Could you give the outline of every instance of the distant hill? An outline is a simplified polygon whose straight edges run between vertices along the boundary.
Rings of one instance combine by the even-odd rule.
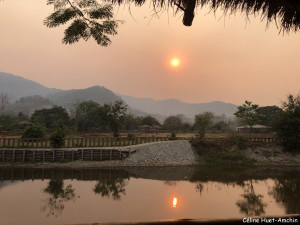
[[[75,89],[63,91],[59,91],[53,94],[51,94],[47,96],[54,104],[63,106],[67,108],[73,107],[72,106],[72,105],[85,101],[93,101],[98,103],[102,105],[106,103],[112,103],[118,100],[122,100],[122,98],[116,95],[111,91],[103,87],[98,86],[94,86],[89,88],[83,89]]]
[[[50,108],[55,104],[48,99],[38,95],[34,95],[36,96],[31,96],[23,97],[18,100],[14,103],[10,103],[8,106],[7,112],[14,114],[18,114],[20,112],[24,113],[22,114],[31,115],[36,110],[47,108]]]
[[[52,88],[48,88],[42,85],[30,80],[22,78],[23,77],[13,75],[11,74],[0,72],[0,92],[5,93],[8,95],[9,99],[10,102],[14,102],[22,97],[32,96],[35,95],[39,95],[45,97],[48,95],[56,92],[60,90]]]
[[[227,116],[232,116],[238,106],[231,104],[218,101],[207,103],[202,103],[194,104],[182,102],[176,99],[158,100],[154,100],[150,98],[137,98],[119,94],[116,94],[110,90],[100,86],[94,86],[89,88],[83,89],[61,90],[53,88],[48,88],[33,81],[9,74],[0,72],[0,92],[7,93],[11,103],[9,109],[12,112],[17,113],[21,111],[26,114],[30,114],[36,109],[51,107],[53,105],[60,105],[70,110],[74,109],[75,105],[83,101],[94,101],[102,105],[106,103],[112,103],[118,100],[123,100],[128,106],[128,112],[139,116],[152,115],[160,121],[162,122],[166,116],[173,115],[182,114],[189,118],[194,118],[195,115],[206,111],[210,111],[217,115],[225,114]]]
[[[150,98],[137,98],[129,96],[124,95],[120,95],[125,102],[131,107],[151,114],[158,114],[168,116],[170,115],[183,114],[190,118],[194,118],[196,114],[202,113],[207,111],[212,112],[217,115],[225,114],[227,116],[233,116],[233,114],[237,109],[237,105],[229,103],[225,103],[220,101],[216,101],[207,103],[187,103],[174,99],[158,100],[154,100]]]

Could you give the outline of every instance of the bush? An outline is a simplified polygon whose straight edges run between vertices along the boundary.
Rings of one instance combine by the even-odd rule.
[[[44,127],[39,125],[34,125],[25,129],[22,135],[22,138],[44,138],[46,133]]]
[[[235,137],[234,141],[238,148],[240,149],[244,149],[248,146],[248,142],[246,138],[242,136],[239,136],[239,135]]]
[[[134,134],[132,133],[128,133],[127,136],[129,138],[133,138],[134,136]]]
[[[51,147],[55,148],[59,148],[64,146],[65,142],[65,140],[66,134],[64,129],[60,128],[56,130],[50,135],[50,143]]]

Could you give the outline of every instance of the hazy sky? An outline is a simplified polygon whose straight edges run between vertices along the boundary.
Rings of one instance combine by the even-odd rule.
[[[46,0],[6,0],[0,2],[0,72],[7,72],[33,80],[46,86],[63,89],[84,88],[96,85],[104,86],[115,92],[137,97],[150,97],[156,99],[176,98],[188,102],[208,102],[218,100],[237,104],[241,104],[247,99],[262,105],[280,105],[280,100],[284,100],[288,93],[299,94],[300,86],[300,33],[281,34],[273,23],[266,30],[266,22],[261,20],[259,16],[252,16],[247,22],[244,15],[222,17],[222,11],[215,15],[207,9],[198,9],[192,27],[185,27],[182,23],[182,12],[174,16],[171,9],[153,17],[153,10],[147,2],[142,8],[126,5],[115,8],[115,18],[126,22],[118,28],[118,35],[111,38],[113,44],[106,48],[98,46],[94,40],[82,41],[73,45],[63,45],[61,41],[65,26],[49,29],[43,25],[43,19],[53,11],[53,6],[46,6]],[[170,60],[174,57],[180,58],[181,65],[175,68],[170,66]]]

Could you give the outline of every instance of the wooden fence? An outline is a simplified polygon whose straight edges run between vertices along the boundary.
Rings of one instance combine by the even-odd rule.
[[[81,149],[73,150],[75,149],[70,150],[66,149],[34,149],[0,149],[0,162],[35,162],[58,161],[72,161],[76,160],[89,161],[93,161],[116,160],[121,160],[129,156],[134,151],[118,149]]]
[[[123,146],[134,145],[138,144],[171,140],[167,137],[135,137],[131,138],[123,137],[119,138],[95,137],[86,137],[84,138],[66,138],[64,148],[89,147],[102,147]],[[14,138],[0,138],[0,148],[50,148],[50,140],[48,139],[34,138],[30,139]],[[185,138],[177,138],[177,140],[182,140]]]
[[[248,141],[254,143],[281,143],[282,141],[282,139],[278,138],[272,138],[266,137],[268,138],[258,137],[260,138],[252,137],[254,138],[246,137],[242,137],[241,141],[242,140]],[[213,142],[220,142],[225,141],[223,142],[230,140],[238,140],[233,137],[231,138],[204,138],[205,140]]]
[[[90,147],[105,147],[122,146],[126,146],[146,143],[173,140],[168,137],[156,137],[136,137],[130,138],[124,137],[118,138],[96,137],[74,138],[66,138],[64,147],[67,148]],[[11,138],[0,138],[0,148],[14,148],[18,149],[22,148],[31,148],[29,149],[36,148],[51,148],[49,139],[43,139],[37,138],[33,139]],[[267,137],[267,138],[260,137],[258,138],[255,137],[251,138],[244,138],[246,140],[257,143],[280,143],[282,140],[278,138],[271,138]],[[205,140],[212,141],[216,141],[221,142],[227,140],[231,138],[205,138]],[[178,137],[176,140],[190,140],[191,138]]]

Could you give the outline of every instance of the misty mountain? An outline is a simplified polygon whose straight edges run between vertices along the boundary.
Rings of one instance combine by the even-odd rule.
[[[11,102],[13,102],[20,99],[20,98],[29,96],[38,95],[45,97],[48,95],[56,92],[60,90],[52,88],[48,88],[38,83],[21,77],[6,73],[0,72],[0,93],[5,93],[8,95],[10,103]]]
[[[37,109],[52,107],[52,105],[60,105],[70,110],[74,109],[75,105],[83,101],[94,101],[102,105],[106,103],[112,103],[118,100],[123,100],[128,106],[128,113],[138,116],[152,115],[160,121],[162,122],[166,116],[181,114],[193,119],[195,115],[206,111],[210,111],[217,115],[225,114],[227,116],[232,116],[238,106],[231,104],[218,101],[207,103],[202,103],[194,104],[182,102],[176,99],[158,100],[154,100],[150,98],[137,98],[119,94],[118,95],[105,87],[95,86],[89,88],[83,89],[61,90],[52,88],[48,88],[33,81],[9,74],[0,72],[0,93],[7,93],[10,101],[9,112],[31,114]]]
[[[224,114],[227,116],[232,116],[235,111],[237,110],[237,106],[233,104],[229,103],[225,103],[220,101],[216,101],[207,103],[187,103],[174,99],[158,100],[154,100],[150,98],[137,98],[129,96],[124,95],[120,95],[125,102],[131,107],[151,114],[158,114],[167,116],[179,114],[182,114],[190,118],[194,118],[195,115],[200,113],[207,112],[212,112],[216,115],[220,115]]]
[[[46,108],[50,108],[55,104],[48,99],[38,95],[33,95],[35,96],[31,96],[23,97],[18,100],[14,103],[10,103],[8,106],[7,111],[8,113],[17,114],[20,112],[24,113],[22,114],[31,115],[36,110],[38,110]]]
[[[94,86],[89,88],[83,89],[73,89],[71,90],[59,91],[53,94],[51,94],[47,96],[54,104],[63,106],[67,108],[73,107],[74,105],[84,101],[93,101],[99,103],[100,105],[104,105],[106,103],[112,103],[118,100],[122,100],[122,98],[116,95],[111,91],[103,87],[98,86]]]

